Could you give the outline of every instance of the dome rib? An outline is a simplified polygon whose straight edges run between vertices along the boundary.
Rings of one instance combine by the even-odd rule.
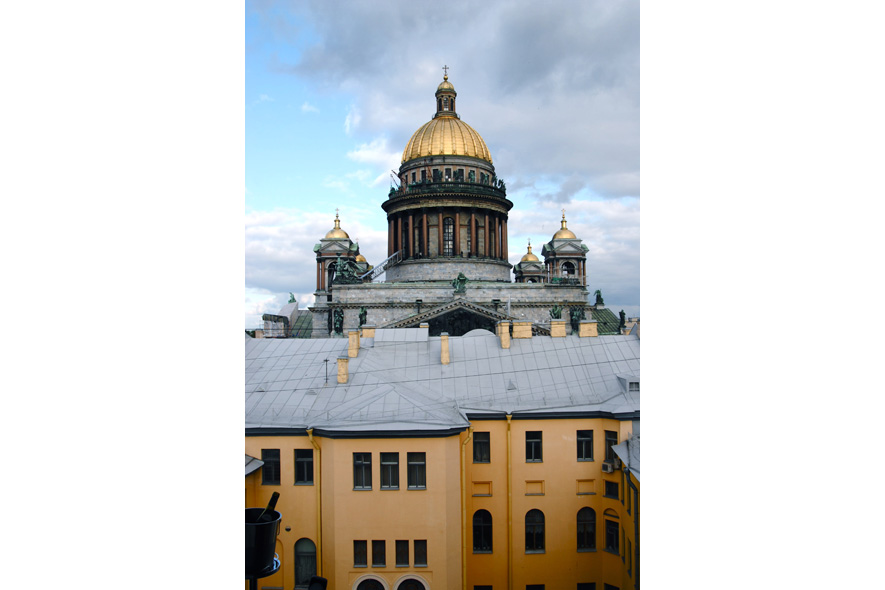
[[[478,158],[493,163],[489,150],[481,136],[471,127],[459,119],[452,117],[437,117],[421,126],[413,135],[407,144],[402,156],[402,163],[418,158],[430,156],[445,155],[458,155]]]

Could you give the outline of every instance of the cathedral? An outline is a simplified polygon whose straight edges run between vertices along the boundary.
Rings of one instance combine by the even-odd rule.
[[[372,267],[346,232],[337,211],[333,227],[316,246],[316,281],[315,304],[310,307],[310,338],[340,337],[363,326],[382,328],[415,328],[428,323],[430,336],[461,336],[476,328],[494,331],[498,321],[529,322],[534,335],[550,334],[550,319],[566,319],[567,333],[577,333],[580,322],[590,322],[598,334],[619,334],[625,323],[606,308],[598,289],[592,304],[588,300],[587,246],[568,228],[564,210],[560,228],[542,248],[543,262],[533,253],[531,243],[515,268],[508,261],[508,213],[514,204],[506,198],[506,184],[496,174],[491,154],[481,135],[461,119],[456,109],[457,92],[446,74],[435,92],[435,115],[416,130],[404,149],[397,182],[382,205],[388,220],[388,258]],[[274,333],[270,323],[284,321],[278,316],[265,316],[266,334]],[[293,336],[293,331],[276,330],[277,335]],[[285,325],[297,323],[291,318],[285,318]],[[298,335],[307,336],[307,330],[301,329]]]

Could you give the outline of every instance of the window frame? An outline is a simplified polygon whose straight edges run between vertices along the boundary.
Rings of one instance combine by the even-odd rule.
[[[454,256],[454,233],[455,229],[454,224],[454,219],[451,217],[445,217],[443,220],[443,256],[448,257]]]
[[[262,485],[281,485],[281,468],[280,449],[261,449],[261,459],[263,463],[262,468]],[[275,453],[275,457],[271,456]]]
[[[618,482],[614,481],[604,480],[603,496],[607,498],[620,499],[620,488]],[[614,494],[609,493],[610,488],[614,490]]]
[[[618,432],[616,431],[605,430],[605,461],[614,461],[615,457],[615,453],[612,448],[614,446],[618,444]]]
[[[294,485],[314,485],[314,472],[313,449],[294,449],[295,476],[294,481]],[[298,480],[301,471],[305,479]],[[302,456],[298,457],[300,453]]]
[[[357,568],[368,567],[368,540],[353,540],[354,561],[353,567]],[[359,558],[363,558],[361,563]]]
[[[489,554],[493,553],[493,521],[490,511],[483,509],[475,510],[472,521],[473,541],[473,554]]]
[[[379,457],[380,469],[380,490],[399,490],[399,452],[381,452]]]
[[[409,567],[410,563],[409,558],[409,540],[395,540],[395,567]]]
[[[490,432],[486,431],[473,433],[473,463],[486,464],[490,463]],[[480,435],[484,435],[482,440],[479,439]]]
[[[576,430],[577,450],[577,461],[582,462],[590,462],[594,461],[593,446],[594,430]]]
[[[605,551],[619,556],[619,549],[620,525],[619,521],[611,520],[609,518],[605,518]],[[609,542],[613,539],[613,543]]]
[[[372,540],[372,568],[386,568],[386,540]]]
[[[428,567],[428,553],[427,540],[413,540],[413,553],[414,567]],[[423,559],[419,560],[419,555]],[[422,548],[420,552],[418,547]]]
[[[372,468],[371,453],[359,452],[353,452],[353,459],[354,476],[353,487],[354,490],[372,490]]]
[[[526,431],[526,463],[539,463],[543,462],[543,431]],[[528,438],[531,436],[537,435],[537,438]]]
[[[530,509],[525,516],[525,553],[531,554],[546,553],[545,532],[545,527],[546,521],[544,513],[538,509]],[[531,523],[530,516],[534,519]]]
[[[580,509],[576,515],[577,533],[577,552],[595,552],[597,548],[596,545],[596,513],[593,508],[585,506]]]
[[[407,488],[411,490],[426,489],[426,452],[407,452]]]

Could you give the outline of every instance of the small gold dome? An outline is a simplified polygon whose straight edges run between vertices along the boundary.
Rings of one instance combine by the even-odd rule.
[[[522,257],[521,262],[538,262],[539,260],[536,255],[532,254],[532,249],[530,241],[528,245],[528,250],[526,254]]]
[[[577,239],[575,234],[571,231],[567,229],[566,222],[565,214],[563,210],[563,214],[561,224],[561,229],[556,232],[553,237],[554,240],[559,239]]]
[[[437,92],[445,90],[455,92],[453,85],[448,80],[447,74],[445,75],[442,83],[438,87]]]
[[[340,228],[340,222],[338,217],[338,213],[336,212],[335,224],[334,228],[325,235],[325,239],[349,239],[349,235],[345,231]]]
[[[366,258],[361,254],[359,254],[355,257],[355,261],[358,262],[367,262]]]
[[[415,132],[407,144],[403,153],[402,163],[418,158],[430,156],[445,155],[456,155],[473,157],[492,163],[492,159],[488,148],[479,133],[458,118],[452,117],[438,117],[426,123]]]

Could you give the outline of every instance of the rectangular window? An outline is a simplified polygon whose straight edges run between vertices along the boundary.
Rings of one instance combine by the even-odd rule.
[[[262,485],[280,485],[281,476],[280,475],[280,449],[262,449],[261,454],[261,459],[264,464],[262,467]]]
[[[490,463],[490,432],[474,432],[473,453],[473,463]]]
[[[380,453],[381,469],[381,480],[380,489],[399,489],[399,468],[398,453]]]
[[[416,181],[416,174],[417,173],[413,172],[412,173],[411,179],[412,183],[415,183]]]
[[[617,482],[605,481],[604,484],[604,496],[607,497],[617,499],[619,498],[619,488]]]
[[[446,181],[451,181],[452,171],[452,169],[450,168],[446,168],[445,171],[445,177]]]
[[[371,459],[371,453],[353,453],[354,482],[354,489],[360,490],[372,488]]]
[[[489,585],[476,585],[472,588],[475,590],[493,590],[493,587]]]
[[[577,590],[596,590],[595,583],[578,583],[577,586]]]
[[[632,392],[639,392],[640,390],[639,382],[629,382],[629,391]]]
[[[618,444],[618,433],[613,431],[605,430],[605,461],[613,461],[615,458],[615,454],[612,447]]]
[[[544,590],[546,585],[542,584],[529,584],[527,585],[526,586],[526,590]]]
[[[542,431],[526,431],[526,462],[542,462]]]
[[[353,544],[354,546],[354,567],[367,567],[367,540],[354,540]]]
[[[409,567],[409,540],[395,540],[396,560],[396,567]]]
[[[295,449],[295,484],[312,485],[314,481],[313,476],[313,449]]]
[[[577,430],[577,461],[593,461],[593,430]]]
[[[427,540],[414,540],[414,563],[416,567],[427,567]]]
[[[607,520],[605,522],[605,550],[615,554],[619,554],[619,526],[618,522]]]
[[[384,540],[372,540],[372,567],[386,567],[386,544]]]
[[[613,585],[606,583],[604,583],[604,590],[619,590],[619,588]]]
[[[426,489],[426,460],[425,453],[410,453],[407,454],[408,470],[408,489]]]

